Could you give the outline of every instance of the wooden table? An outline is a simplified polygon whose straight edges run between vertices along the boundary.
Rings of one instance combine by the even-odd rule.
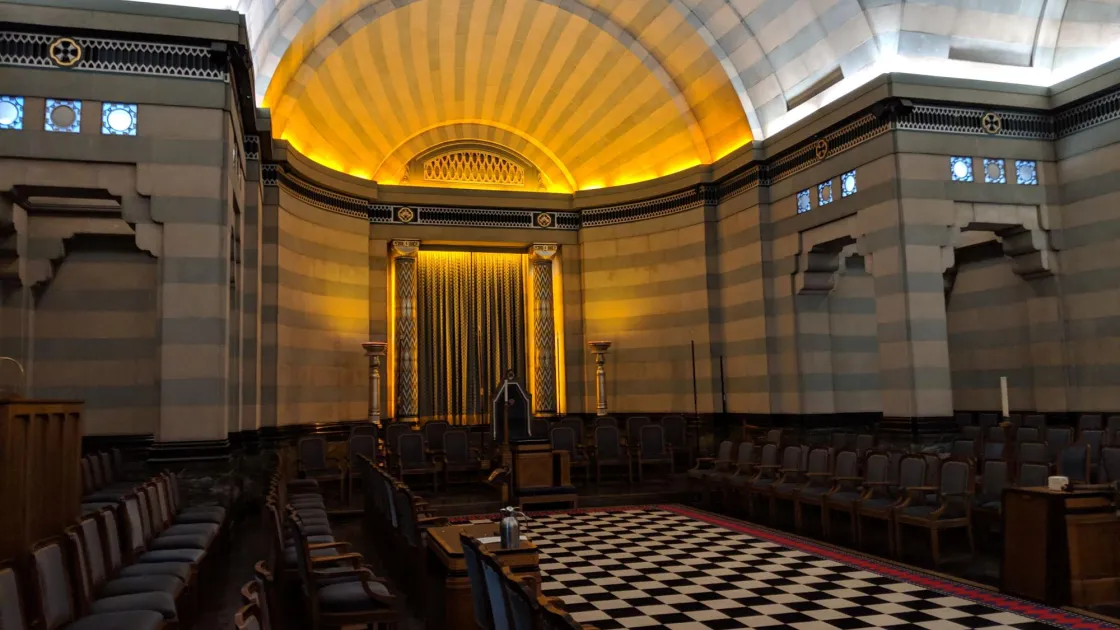
[[[476,630],[470,584],[460,538],[463,533],[474,538],[497,537],[499,530],[497,523],[458,525],[429,529],[427,533],[428,590],[426,627],[432,630]],[[536,546],[523,540],[523,546],[517,549],[501,549],[498,543],[480,545],[484,550],[494,554],[502,565],[508,567],[515,573],[533,575],[539,585],[539,555]]]
[[[1111,491],[1093,490],[1057,491],[1044,487],[1028,488],[1006,488],[1003,495],[1003,521],[1004,545],[1001,578],[1001,590],[1008,594],[1041,602],[1054,606],[1071,605],[1071,571],[1067,516],[1097,514],[1111,512]]]

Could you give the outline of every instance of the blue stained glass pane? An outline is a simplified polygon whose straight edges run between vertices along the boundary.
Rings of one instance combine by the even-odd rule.
[[[858,190],[855,170],[845,173],[841,177],[841,187],[842,197],[847,197],[857,192]]]
[[[21,130],[23,126],[24,98],[19,96],[6,96],[0,95],[0,130]]]
[[[799,214],[809,212],[811,209],[810,190],[803,190],[797,194],[797,213]]]
[[[952,181],[967,182],[974,182],[972,164],[972,158],[968,157],[962,157],[954,156],[950,158],[950,168]]]
[[[986,183],[997,183],[1001,184],[1006,183],[1005,162],[1003,159],[992,159],[986,158],[983,160],[984,168],[984,177]]]
[[[821,206],[827,205],[833,201],[832,184],[832,180],[827,181],[818,185],[818,205]]]
[[[1016,172],[1016,178],[1017,184],[1024,185],[1038,185],[1037,172],[1037,166],[1035,161],[1027,160],[1018,160],[1015,162]]]
[[[136,135],[137,115],[137,104],[103,103],[101,133],[108,135],[127,135],[132,136]]]
[[[81,111],[81,101],[71,100],[46,99],[45,130],[53,132],[74,133],[80,133]]]

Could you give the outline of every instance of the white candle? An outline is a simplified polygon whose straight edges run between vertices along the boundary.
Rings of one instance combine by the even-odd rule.
[[[1001,376],[1000,381],[1002,412],[1003,417],[1005,418],[1009,417],[1009,406],[1008,387],[1007,376]]]

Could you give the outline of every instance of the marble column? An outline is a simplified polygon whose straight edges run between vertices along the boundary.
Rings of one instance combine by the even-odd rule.
[[[534,415],[541,417],[551,417],[557,414],[556,344],[554,299],[553,290],[553,261],[558,250],[557,244],[533,244],[530,249],[530,256],[533,284],[534,342],[535,355],[534,388],[533,396],[534,404]]]
[[[395,335],[394,340],[396,380],[396,399],[395,420],[416,422],[418,414],[418,347],[417,304],[418,254],[420,242],[416,240],[395,240],[391,242],[395,279]]]

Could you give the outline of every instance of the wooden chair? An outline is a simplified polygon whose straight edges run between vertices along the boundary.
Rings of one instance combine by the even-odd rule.
[[[746,491],[747,506],[749,515],[753,518],[756,516],[757,504],[759,500],[769,497],[771,486],[779,480],[782,465],[778,463],[778,444],[771,442],[763,445],[761,450],[759,463],[754,466],[755,474],[743,487]]]
[[[830,464],[833,459],[831,449],[819,447],[809,451],[808,465],[805,473],[806,481],[796,492],[794,496],[794,506],[795,526],[798,532],[804,532],[804,515],[806,506],[812,506],[818,508],[821,516],[820,520],[822,532],[825,528],[824,515],[825,496],[833,489],[833,473],[830,469]]]
[[[1029,427],[1037,429],[1040,433],[1044,433],[1047,427],[1046,416],[1043,414],[1027,414],[1024,418],[1022,427]]]
[[[352,625],[393,624],[399,622],[398,597],[390,589],[386,581],[376,575],[359,554],[351,553],[316,558],[310,553],[314,549],[323,547],[308,543],[299,516],[293,516],[289,521],[294,534],[297,562],[313,630],[336,628]]]
[[[705,480],[705,497],[710,493],[709,488],[718,485],[722,491],[725,509],[731,507],[733,497],[743,495],[745,486],[751,480],[755,473],[755,455],[757,451],[753,442],[746,441],[739,444],[735,466],[729,472],[713,472]]]
[[[674,463],[672,454],[669,450],[665,440],[663,429],[660,425],[648,424],[641,427],[635,451],[639,483],[643,480],[643,472],[645,467],[649,465],[668,465],[669,474],[674,474]]]
[[[1050,465],[1052,462],[1049,457],[1048,449],[1046,444],[1039,442],[1020,442],[1018,445],[1017,460],[1020,462],[1036,463]]]
[[[433,517],[425,511],[426,504],[418,500],[408,487],[399,483],[394,489],[393,502],[397,517],[397,528],[400,538],[396,555],[396,566],[402,570],[402,579],[412,587],[410,592],[423,593],[426,582],[426,530],[432,527],[440,527],[449,525],[448,519],[444,517]]]
[[[71,562],[70,566],[76,587],[75,603],[80,614],[101,614],[118,612],[151,611],[160,613],[169,625],[178,626],[180,619],[175,599],[182,591],[183,584],[175,578],[164,575],[162,579],[151,576],[139,580],[126,578],[127,585],[110,584],[111,592],[103,595],[96,592],[101,585],[93,583],[89,562],[90,554],[86,551],[83,539],[74,525],[64,530],[63,538],[67,544],[67,555]],[[105,580],[104,563],[100,561],[97,568],[101,582]],[[146,590],[140,582],[147,582],[152,585]]]
[[[461,533],[460,540],[464,555],[471,592],[475,624],[481,630],[493,630],[494,626],[493,614],[490,608],[490,602],[484,570],[482,564],[482,552],[476,539]]]
[[[420,432],[423,438],[427,454],[433,458],[442,452],[444,448],[444,436],[450,428],[450,424],[446,421],[442,420],[430,420],[422,425]]]
[[[650,418],[643,416],[633,416],[626,419],[626,425],[625,444],[629,452],[633,454],[641,440],[641,429],[651,424]]]
[[[628,483],[633,483],[632,469],[630,465],[630,459],[622,447],[617,427],[605,424],[595,428],[594,435],[594,443],[592,455],[596,471],[596,483],[601,484],[603,466],[625,467]]]
[[[766,486],[765,494],[769,501],[769,518],[772,525],[777,523],[779,501],[788,501],[793,506],[798,492],[807,480],[805,467],[803,463],[803,449],[799,446],[788,446],[782,450],[781,466],[778,477],[773,483]]]
[[[1087,483],[1091,480],[1092,457],[1091,453],[1092,444],[1080,441],[1063,450],[1058,458],[1057,467],[1057,475],[1065,476],[1071,481]]]
[[[1047,487],[1049,477],[1051,472],[1051,468],[1048,464],[1028,463],[1020,462],[1015,481],[1015,487]]]
[[[1016,432],[1015,439],[1017,443],[1030,442],[1038,442],[1041,438],[1040,430],[1035,427],[1021,426]]]
[[[1087,430],[1101,430],[1103,427],[1101,414],[1082,414],[1078,421],[1078,430],[1079,434]]]
[[[578,435],[571,426],[554,426],[550,433],[551,448],[555,451],[567,451],[569,455],[569,468],[584,470],[585,482],[590,482],[590,460],[585,449],[579,440]]]
[[[502,568],[496,558],[492,555],[479,548],[480,560],[486,585],[486,591],[489,602],[489,608],[493,621],[493,630],[514,630],[510,619],[509,604],[506,591],[502,583]]]
[[[953,442],[950,451],[950,457],[959,458],[971,458],[975,459],[976,455],[976,443],[970,439],[958,439]]]
[[[864,481],[869,490],[859,501],[857,514],[858,540],[861,548],[865,540],[864,533],[865,519],[879,520],[885,522],[889,552],[894,556],[896,541],[894,537],[895,529],[893,523],[894,508],[906,494],[908,488],[916,488],[923,487],[925,483],[927,464],[926,459],[920,455],[906,455],[901,458],[897,487],[889,481],[881,482]]]
[[[869,434],[859,434],[856,438],[855,446],[857,457],[862,460],[867,453],[874,449],[875,443],[874,436]]]
[[[32,582],[37,587],[31,589],[40,622],[38,628],[42,630],[58,630],[64,627],[68,630],[99,630],[106,627],[133,630],[160,630],[172,627],[161,613],[149,610],[134,610],[102,613],[89,615],[79,618],[79,612],[75,609],[72,588],[74,572],[65,552],[61,537],[53,537],[31,547]]]
[[[1048,461],[1053,462],[1057,461],[1062,451],[1072,443],[1072,429],[1068,427],[1048,427],[1045,432],[1045,441],[1048,451]]]
[[[856,451],[840,451],[834,457],[834,474],[831,480],[831,486],[820,499],[822,531],[825,538],[832,538],[832,512],[848,513],[850,520],[850,532],[853,539],[856,534],[856,505],[862,494],[863,477],[859,475],[859,459]],[[883,473],[884,480],[886,468],[884,464]]]
[[[695,466],[687,472],[688,485],[695,492],[697,485],[703,493],[704,502],[708,503],[710,486],[707,481],[708,477],[714,474],[729,474],[733,472],[734,463],[732,459],[734,444],[731,440],[724,440],[719,445],[716,457],[701,457],[697,458]]]
[[[575,437],[575,444],[582,446],[585,444],[585,437],[584,424],[582,419],[578,417],[567,416],[562,418],[553,424],[552,428],[564,427],[571,429]]]
[[[594,630],[594,626],[582,624],[577,622],[554,601],[544,601],[539,598],[540,610],[539,616],[542,630]]]
[[[385,457],[387,464],[391,470],[395,470],[396,466],[396,451],[399,437],[413,431],[413,424],[405,422],[394,422],[385,427],[384,432],[384,441]]]
[[[23,594],[21,590],[19,577],[15,569],[15,563],[11,560],[0,561],[0,622],[4,630],[28,630],[30,622],[23,609]]]
[[[1102,447],[1098,475],[1098,483],[1115,483],[1120,482],[1120,446],[1109,446]]]
[[[343,494],[344,473],[342,463],[337,458],[328,456],[327,440],[321,436],[308,436],[300,439],[297,444],[298,457],[297,462],[297,469],[300,475],[317,481],[320,485],[326,482],[337,482],[339,486],[339,494]]]
[[[618,420],[611,416],[599,416],[594,419],[592,426],[592,431],[601,426],[611,426],[617,429],[618,427]]]
[[[534,438],[547,438],[550,434],[551,424],[549,420],[545,418],[538,418],[534,417],[530,419],[529,427],[530,431],[530,436]]]
[[[972,504],[973,498],[972,485],[974,473],[971,460],[947,460],[942,466],[938,487],[904,487],[905,496],[901,503],[894,508],[894,523],[897,558],[903,558],[902,529],[904,525],[921,527],[929,530],[932,556],[935,568],[941,566],[940,534],[943,530],[958,528],[966,529],[970,548],[970,562],[975,555],[975,546],[972,525]],[[936,504],[928,503],[925,496],[929,492],[936,492]]]
[[[173,599],[176,610],[189,614],[191,605],[189,588],[191,584],[191,574],[163,575],[117,576],[121,561],[119,539],[114,531],[111,535],[103,530],[103,520],[96,515],[80,519],[74,529],[80,536],[81,547],[85,553],[85,562],[90,580],[91,592],[100,598],[154,592],[168,593]]]
[[[692,450],[688,442],[687,422],[683,416],[673,414],[662,417],[661,424],[665,433],[665,439],[670,451],[675,457],[678,453],[684,455],[686,460],[686,465],[691,463],[691,458]]]
[[[371,434],[364,432],[358,433],[352,430],[347,446],[348,459],[346,472],[347,482],[347,501],[352,503],[353,492],[355,479],[360,476],[361,465],[361,457],[376,458],[377,450],[377,438],[376,433]],[[365,425],[372,426],[376,432],[376,425]]]
[[[507,567],[501,566],[501,581],[507,603],[511,630],[536,630],[539,605],[536,593],[537,587],[536,582],[524,577],[515,574]]]
[[[264,622],[259,607],[255,604],[247,604],[237,611],[234,618],[234,626],[236,630],[271,630],[271,627]]]
[[[471,448],[468,430],[463,429],[452,429],[443,434],[443,452],[439,457],[440,467],[443,471],[445,489],[450,487],[452,473],[466,474],[468,483],[476,482],[482,463],[482,458],[479,452]]]
[[[1004,489],[1010,485],[1010,479],[1008,463],[1001,460],[993,460],[985,463],[980,480],[979,488],[973,501],[973,517],[982,533],[988,533],[998,530],[1002,525],[1002,498]]]
[[[438,490],[438,469],[434,462],[428,458],[423,436],[416,432],[403,433],[397,438],[396,451],[396,469],[397,479],[406,484],[409,476],[423,475],[430,476],[434,490]]]

